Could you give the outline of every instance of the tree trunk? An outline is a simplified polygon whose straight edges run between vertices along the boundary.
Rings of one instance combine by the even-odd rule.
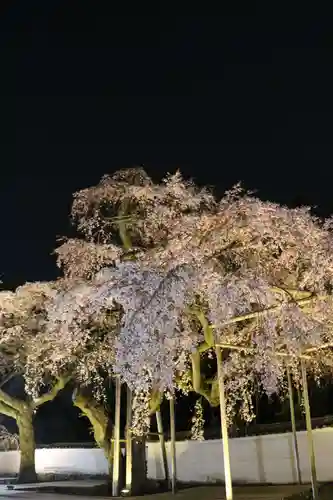
[[[146,450],[146,443],[144,438],[140,439],[134,439],[132,443],[133,448],[132,479],[132,495],[141,495],[146,492],[147,484],[147,473]]]
[[[113,467],[113,446],[111,437],[112,435],[112,423],[105,411],[104,407],[100,405],[88,397],[85,397],[81,392],[77,391],[73,400],[75,406],[79,408],[82,412],[89,420],[93,428],[95,441],[101,449],[102,448],[108,461],[109,473],[109,481],[112,485]],[[133,465],[132,476],[133,494],[143,493],[147,480],[147,475],[145,449],[145,441],[133,441]],[[126,458],[121,452],[120,457],[119,483],[120,491],[125,485]]]
[[[18,483],[33,483],[37,481],[37,477],[35,469],[35,440],[33,424],[33,412],[41,405],[48,401],[52,401],[56,396],[60,390],[64,388],[68,380],[66,377],[61,377],[55,384],[50,391],[44,394],[33,401],[32,400],[26,401],[14,398],[2,390],[0,385],[0,412],[12,418],[16,421],[19,430],[20,450],[20,468],[18,478]]]
[[[35,443],[33,423],[33,414],[31,408],[27,408],[19,414],[17,418],[17,424],[19,432],[20,444],[20,467],[18,479],[18,483],[32,483],[37,482],[37,475],[35,469]]]

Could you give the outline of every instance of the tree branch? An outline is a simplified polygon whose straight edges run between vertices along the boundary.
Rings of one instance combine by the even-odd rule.
[[[18,411],[17,411],[3,402],[1,400],[0,403],[0,413],[1,413],[16,420],[18,415]]]
[[[150,404],[149,402],[150,415],[154,415],[159,409],[163,399],[163,393],[159,392],[161,391],[153,390],[151,395]]]
[[[126,216],[127,207],[125,202],[123,201],[121,205],[121,207],[119,213],[120,218],[119,219],[119,235],[121,239],[124,249],[128,251],[132,248],[132,244],[131,239],[128,233],[126,225],[126,220],[122,219],[122,216]]]
[[[199,310],[195,312],[195,313],[201,325],[204,335],[205,343],[199,346],[199,352],[204,352],[214,346],[214,337],[213,328],[209,323],[204,313],[200,310]]]
[[[202,396],[208,401],[210,405],[214,407],[219,405],[219,394],[217,389],[218,385],[218,380],[217,378],[210,381],[211,388],[209,391],[205,386],[205,380],[202,376],[201,371],[201,362],[200,353],[201,352],[197,351],[191,354],[192,368],[192,381],[193,391]]]
[[[0,390],[0,402],[4,403],[7,406],[18,412],[22,411],[24,408],[26,403],[22,400],[17,399],[4,392],[1,388]]]
[[[92,426],[95,440],[99,447],[103,449],[107,456],[109,452],[111,444],[108,438],[107,433],[109,425],[109,419],[102,405],[99,405],[89,398],[86,397],[81,393],[77,390],[74,395],[73,400],[73,405],[80,409],[83,414],[87,417],[90,422]]]
[[[16,376],[21,375],[21,373],[19,372],[11,372],[0,381],[0,388],[2,387],[13,378]]]
[[[250,319],[263,316],[270,312],[277,312],[283,307],[283,303],[273,306],[272,306],[262,310],[252,312],[231,318],[220,325],[219,328],[229,325],[244,321]],[[294,303],[297,303],[300,307],[305,306],[311,303],[314,299],[323,300],[327,300],[330,296],[320,296],[312,295],[299,299],[295,299]],[[216,328],[217,326],[211,325],[212,328]]]
[[[55,384],[50,391],[33,400],[33,408],[36,408],[42,405],[47,402],[52,401],[57,395],[66,385],[70,379],[70,377],[62,377],[58,379],[58,380]]]
[[[292,299],[298,301],[296,300],[302,299],[309,298],[313,297],[313,293],[308,291],[293,289],[287,288],[283,288],[280,286],[275,286],[270,289],[275,293],[277,293],[287,295],[292,298]]]

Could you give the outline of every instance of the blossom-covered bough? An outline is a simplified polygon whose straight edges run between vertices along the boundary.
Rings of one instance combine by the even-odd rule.
[[[306,378],[300,376],[300,361],[304,372],[304,363],[308,362],[314,374],[319,376],[323,366],[332,366],[332,304],[331,299],[333,262],[331,220],[324,222],[313,216],[308,208],[291,209],[260,200],[236,187],[218,201],[210,192],[183,180],[178,173],[155,185],[141,169],[129,169],[104,178],[98,186],[81,191],[75,195],[72,214],[84,239],[68,240],[57,250],[59,261],[68,280],[81,280],[50,309],[49,314],[57,329],[60,325],[64,340],[85,336],[87,317],[92,318],[113,309],[119,311],[115,328],[109,336],[110,347],[103,352],[110,370],[134,391],[134,401],[140,402],[135,411],[136,431],[142,431],[142,423],[147,423],[153,400],[157,409],[163,393],[172,394],[176,388],[191,388],[216,406],[226,397],[226,408],[221,404],[222,426],[239,403],[245,419],[251,419],[253,412],[251,403],[254,381],[258,381],[268,394],[283,390],[287,365],[296,383],[305,384]],[[217,357],[218,372],[214,380],[206,380],[201,372],[201,357],[207,353]],[[232,498],[230,468],[225,459],[228,498]],[[223,442],[227,445],[226,425]]]
[[[45,368],[45,362],[40,362],[46,335],[46,322],[45,304],[55,293],[54,283],[33,283],[19,287],[15,292],[7,291],[0,292],[0,367],[2,379],[0,391],[0,412],[14,419],[18,425],[21,458],[18,480],[22,482],[36,482],[35,461],[35,444],[33,424],[33,416],[38,407],[46,402],[54,399],[58,393],[65,385],[67,380],[64,375],[55,377]],[[15,376],[22,376],[26,383],[26,396],[22,398],[11,396],[5,389],[6,383]],[[29,390],[36,382],[37,377],[40,391],[32,394]]]

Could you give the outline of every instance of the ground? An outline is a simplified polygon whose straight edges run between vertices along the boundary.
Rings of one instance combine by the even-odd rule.
[[[234,500],[282,500],[296,493],[309,489],[309,487],[291,486],[252,486],[248,487],[234,487]],[[224,490],[223,486],[204,486],[191,488],[180,491],[174,496],[169,493],[163,493],[155,495],[146,495],[145,498],[151,500],[221,500],[225,499]],[[94,497],[81,495],[80,496],[49,493],[44,493],[33,491],[7,490],[5,486],[0,485],[0,499],[3,498],[17,500],[90,500]],[[110,500],[110,497],[95,497],[101,500]],[[145,497],[135,497],[139,500]]]

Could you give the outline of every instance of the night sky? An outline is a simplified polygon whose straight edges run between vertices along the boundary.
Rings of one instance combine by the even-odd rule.
[[[333,213],[332,180],[333,141],[332,137],[333,41],[332,19],[325,13],[313,13],[295,16],[254,7],[254,2],[239,14],[189,16],[168,12],[166,2],[155,2],[155,10],[118,14],[110,1],[2,0],[0,10],[0,124],[0,202],[1,224],[0,273],[5,287],[12,287],[30,280],[52,279],[58,275],[52,255],[57,236],[69,233],[68,217],[72,192],[96,183],[102,175],[120,168],[143,164],[155,179],[177,168],[200,183],[214,185],[220,193],[240,179],[250,189],[257,189],[260,197],[293,205],[301,203],[317,205],[320,215]]]

